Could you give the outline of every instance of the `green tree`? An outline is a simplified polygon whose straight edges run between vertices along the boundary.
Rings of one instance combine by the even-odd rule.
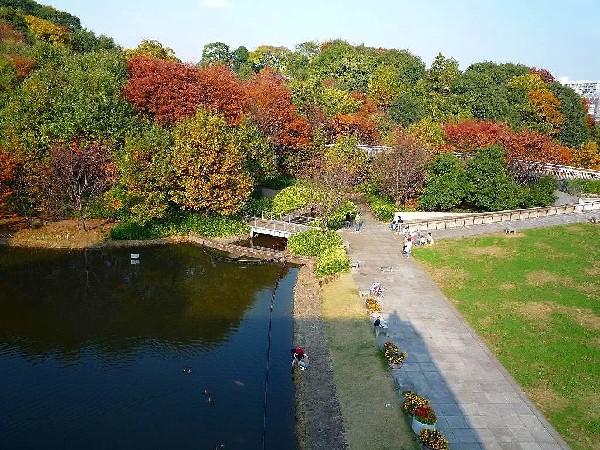
[[[195,117],[182,120],[176,124],[173,132],[174,138],[173,164],[176,183],[173,190],[173,201],[183,209],[228,215],[237,213],[251,196],[253,185],[252,179],[245,169],[245,155],[231,128],[227,126],[225,119],[218,115],[211,115],[199,108]]]
[[[561,126],[560,131],[557,137],[560,142],[566,146],[576,148],[587,142],[591,139],[591,134],[586,122],[586,118],[587,112],[583,106],[581,99],[572,88],[563,85],[557,82],[553,82],[550,86],[550,89],[561,103],[559,109],[565,119]]]
[[[236,74],[242,78],[246,79],[250,77],[253,73],[251,65],[249,61],[249,52],[245,46],[240,46],[231,53],[231,65],[232,69]]]
[[[231,61],[231,53],[228,45],[224,43],[220,42],[213,42],[205,45],[203,49],[200,65],[207,65],[211,64],[218,63],[229,65]]]
[[[519,206],[520,202],[519,188],[509,174],[506,166],[504,150],[499,146],[489,146],[477,150],[474,157],[469,160],[466,167],[467,191],[466,201],[478,210],[487,211],[494,211],[514,209]]]
[[[425,109],[419,97],[409,92],[405,92],[397,96],[393,101],[389,108],[389,114],[394,122],[401,125],[406,128],[415,123],[418,122],[425,117],[426,113]]]
[[[170,131],[154,125],[146,125],[127,136],[124,149],[118,152],[116,160],[119,172],[119,181],[112,190],[110,197],[110,205],[117,210],[119,215],[129,221],[142,225],[151,220],[164,217],[169,209],[170,203],[169,192],[174,181],[174,168],[172,162],[172,151],[173,141]]]
[[[428,165],[427,169],[428,175],[428,179],[423,193],[419,198],[419,208],[424,210],[433,211],[449,211],[459,206],[464,201],[467,191],[467,186],[465,172],[462,164],[459,158],[452,153],[444,152],[435,157]]]
[[[160,59],[162,60],[179,61],[175,54],[174,50],[168,47],[163,46],[158,40],[143,40],[135,49],[126,49],[125,52],[126,58],[129,59],[136,57],[144,57]]]
[[[312,61],[310,68],[310,75],[320,80],[332,80],[338,88],[349,91],[355,91],[366,92],[370,78],[376,66],[376,58],[374,50],[362,46],[355,47],[342,40],[336,40],[322,44],[321,51]]]
[[[58,141],[69,142],[74,138],[91,140],[122,140],[129,129],[135,123],[134,108],[122,98],[121,92],[127,78],[124,55],[118,51],[103,51],[81,54],[62,54],[52,63],[46,64],[27,78],[7,103],[5,108],[0,112],[0,127],[4,133],[8,148],[36,153],[43,155],[51,143]]]

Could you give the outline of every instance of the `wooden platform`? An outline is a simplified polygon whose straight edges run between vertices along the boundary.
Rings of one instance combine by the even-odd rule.
[[[253,217],[249,222],[251,237],[257,234],[263,234],[277,237],[288,238],[292,235],[301,232],[319,228],[303,224],[290,221],[273,220],[255,217]]]

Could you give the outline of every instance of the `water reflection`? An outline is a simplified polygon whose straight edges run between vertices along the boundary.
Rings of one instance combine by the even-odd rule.
[[[296,269],[270,264],[234,264],[190,244],[139,249],[95,250],[77,252],[0,248],[0,372],[3,381],[0,390],[0,449],[59,448],[201,448],[212,449],[221,442],[228,448],[259,449],[262,443],[268,318],[273,286],[281,274],[273,316],[269,387],[269,403],[266,414],[268,449],[295,448],[294,430],[293,388],[289,372],[289,350],[292,338],[291,301]],[[202,389],[211,389],[216,405],[209,405]],[[131,253],[140,253],[139,264],[131,264]]]
[[[252,303],[257,293],[273,286],[279,269],[272,265],[249,265],[244,268],[225,262],[195,246],[177,245],[136,250],[140,255],[139,264],[130,264],[132,250],[124,249],[111,251],[91,250],[78,252],[19,249],[4,249],[0,262],[0,341],[20,348],[31,356],[42,356],[51,351],[64,353],[65,358],[71,357],[84,346],[92,343],[103,352],[111,352],[116,341],[121,355],[125,346],[132,348],[148,339],[156,339],[176,350],[190,344],[207,346],[215,344],[237,327],[244,312]]]

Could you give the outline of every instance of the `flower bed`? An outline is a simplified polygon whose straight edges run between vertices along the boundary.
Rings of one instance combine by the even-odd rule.
[[[365,302],[366,306],[367,309],[369,313],[381,312],[381,308],[379,304],[375,298],[373,297],[368,297]]]
[[[430,406],[425,405],[423,406],[418,406],[414,411],[413,415],[416,420],[423,424],[427,424],[431,425],[436,423],[437,417],[434,411]]]
[[[425,448],[433,450],[448,450],[449,448],[448,440],[445,437],[441,432],[435,429],[429,429],[425,428],[420,431],[419,436],[419,441],[421,445]]]
[[[424,406],[429,406],[429,402],[427,398],[423,397],[411,392],[405,392],[405,398],[403,406],[403,410],[410,415],[413,415],[416,408]]]
[[[398,346],[391,342],[385,342],[384,345],[384,356],[386,360],[390,366],[397,366],[401,365],[405,358],[406,358],[407,354],[406,352],[401,352]]]

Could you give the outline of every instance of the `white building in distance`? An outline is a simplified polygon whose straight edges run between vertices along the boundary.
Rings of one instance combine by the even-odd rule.
[[[585,80],[579,81],[570,80],[566,77],[562,77],[557,80],[562,84],[571,87],[576,93],[590,102],[588,113],[594,117],[596,121],[600,121],[600,81],[589,81]]]

